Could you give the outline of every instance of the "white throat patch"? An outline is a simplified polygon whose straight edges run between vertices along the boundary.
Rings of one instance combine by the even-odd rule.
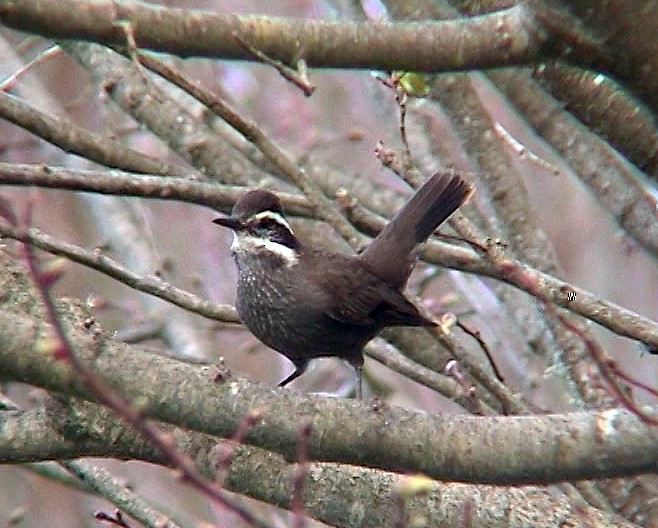
[[[240,234],[234,233],[234,237],[231,246],[231,251],[236,254],[258,252],[263,250],[274,254],[284,261],[285,267],[290,267],[298,263],[298,258],[295,250],[289,247],[271,240],[258,237],[251,235]]]

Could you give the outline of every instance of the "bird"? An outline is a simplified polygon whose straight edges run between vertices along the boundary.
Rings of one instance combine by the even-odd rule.
[[[294,366],[294,371],[278,384],[284,387],[304,373],[311,359],[333,356],[345,360],[356,370],[356,398],[362,398],[363,347],[387,326],[433,327],[438,324],[426,316],[402,293],[417,259],[419,246],[455,211],[468,200],[475,188],[457,172],[447,171],[434,174],[403,206],[392,221],[358,254],[343,254],[302,242],[286,219],[280,200],[274,193],[260,189],[248,191],[237,200],[230,215],[214,219],[214,223],[234,231],[231,252],[238,269],[236,307],[241,320],[258,340],[288,358]]]

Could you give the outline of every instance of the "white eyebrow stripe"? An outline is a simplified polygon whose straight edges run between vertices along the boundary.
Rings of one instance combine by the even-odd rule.
[[[258,219],[262,219],[267,218],[275,221],[286,227],[290,232],[291,234],[295,234],[290,225],[282,215],[278,213],[271,211],[264,211],[252,216],[251,218]]]

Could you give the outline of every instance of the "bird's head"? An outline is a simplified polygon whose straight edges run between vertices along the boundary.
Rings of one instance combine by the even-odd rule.
[[[264,190],[252,190],[244,194],[236,203],[230,216],[217,218],[212,222],[233,230],[235,235],[231,249],[237,255],[254,253],[263,254],[269,252],[282,259],[289,265],[296,263],[300,244],[288,222],[285,218],[279,198],[274,194]]]

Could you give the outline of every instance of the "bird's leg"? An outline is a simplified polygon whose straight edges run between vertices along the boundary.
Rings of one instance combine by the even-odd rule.
[[[362,376],[363,366],[364,365],[354,366],[357,378],[356,383],[356,397],[359,401],[363,399],[362,386]]]
[[[284,387],[302,375],[306,370],[309,362],[306,360],[300,360],[298,361],[293,361],[295,369],[292,373],[278,384],[279,387]],[[363,398],[362,383],[363,359],[362,357],[358,360],[350,361],[350,365],[354,368],[356,375],[356,399],[360,400]]]
[[[287,385],[291,382],[296,379],[300,376],[306,371],[308,364],[308,360],[296,360],[298,361],[293,360],[293,363],[296,369],[292,373],[278,384],[279,387],[283,387]]]
[[[361,400],[363,397],[362,384],[363,386],[362,378],[362,374],[363,370],[364,362],[363,354],[362,353],[355,357],[349,359],[348,362],[353,368],[356,374],[356,399]]]

